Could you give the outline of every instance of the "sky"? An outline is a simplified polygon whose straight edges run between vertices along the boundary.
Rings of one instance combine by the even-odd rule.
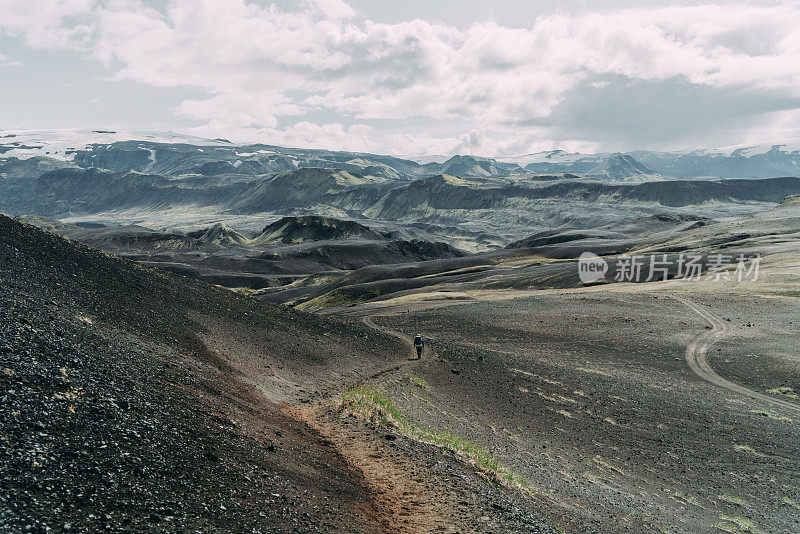
[[[494,157],[513,156],[554,149],[584,152],[707,148],[743,144],[762,144],[800,137],[800,1],[709,3],[605,0],[585,1],[278,0],[0,0],[0,130],[68,128],[170,131],[235,141],[419,156],[464,153]]]

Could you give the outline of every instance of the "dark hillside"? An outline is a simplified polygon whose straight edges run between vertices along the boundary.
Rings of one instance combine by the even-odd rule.
[[[361,365],[379,364],[378,351],[390,352],[394,345],[373,332],[301,314],[110,256],[0,215],[0,416],[4,422],[0,436],[0,531],[196,530],[239,531],[378,530],[377,512],[360,477],[349,469],[340,455],[308,427],[287,416],[275,401],[300,397],[305,383],[322,375],[338,387],[353,355]],[[255,384],[243,382],[244,371]]]
[[[532,189],[520,195],[530,198],[550,198],[554,197],[573,198],[589,201],[623,201],[652,202],[671,207],[698,205],[708,202],[718,201],[725,202],[746,202],[750,201],[771,202],[779,202],[788,195],[800,190],[800,177],[784,177],[758,180],[741,180],[695,181],[685,180],[657,181],[634,184],[610,184],[598,182],[587,182],[565,181],[537,189]]]
[[[343,220],[326,217],[311,216],[296,217],[292,216],[283,218],[265,227],[255,241],[262,243],[276,242],[287,243],[294,243],[306,241],[314,241],[360,237],[366,239],[380,240],[388,237],[354,221]]]

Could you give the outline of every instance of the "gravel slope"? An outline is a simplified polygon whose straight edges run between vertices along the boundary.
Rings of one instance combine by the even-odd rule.
[[[345,387],[408,362],[400,341],[364,325],[297,312],[108,255],[0,215],[0,485],[0,532],[144,531],[161,532],[211,531],[216,532],[415,532],[432,530],[553,532],[537,515],[535,504],[486,482],[455,455],[402,438],[386,439],[386,431],[347,417],[337,410],[335,398]],[[403,486],[400,501],[391,498]]]
[[[4,423],[0,432],[0,531],[65,531],[128,530],[177,531],[210,529],[219,531],[380,530],[381,520],[362,478],[321,436],[260,394],[224,356],[206,348],[196,335],[203,325],[189,318],[192,303],[206,304],[204,312],[210,315],[238,303],[227,293],[109,257],[0,217],[0,370],[0,417]],[[291,313],[258,304],[258,311],[271,314],[264,325],[291,334]]]
[[[394,316],[380,317],[375,322],[391,330],[423,332],[438,356],[415,365],[410,372],[426,380],[430,387],[420,392],[401,379],[385,387],[404,411],[422,423],[452,430],[487,447],[549,496],[543,508],[556,514],[551,524],[576,532],[701,532],[717,530],[796,533],[800,526],[798,510],[798,410],[780,410],[763,401],[729,391],[696,375],[686,362],[685,348],[711,327],[707,321],[660,291],[640,292],[634,287],[624,291],[550,292],[514,299],[429,307],[426,301],[397,303]],[[726,379],[740,381],[756,391],[796,386],[796,344],[786,328],[797,314],[796,299],[763,299],[728,292],[678,293],[723,317],[732,330],[709,348],[712,363]],[[392,313],[389,304],[380,313]]]

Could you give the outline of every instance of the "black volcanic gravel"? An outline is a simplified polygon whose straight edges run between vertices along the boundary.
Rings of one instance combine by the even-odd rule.
[[[170,331],[157,331],[151,339],[91,320],[84,313],[94,304],[93,313],[107,316],[128,297],[132,322],[143,324],[147,317],[137,315],[136,286],[152,283],[153,276],[143,270],[140,281],[130,274],[141,268],[73,245],[0,216],[0,452],[0,532],[145,531],[232,531],[237,532],[375,530],[377,523],[360,477],[349,471],[343,460],[306,426],[284,416],[279,410],[233,380],[208,380],[206,364],[188,359],[181,345],[151,340],[170,338]],[[133,288],[120,287],[106,307],[101,298],[87,297],[87,287],[74,281],[103,277],[103,270],[115,262],[124,266]],[[59,266],[48,263],[52,254],[64,260]],[[163,318],[148,318],[154,326]],[[245,414],[233,420],[232,412]],[[169,285],[169,279],[154,282]]]

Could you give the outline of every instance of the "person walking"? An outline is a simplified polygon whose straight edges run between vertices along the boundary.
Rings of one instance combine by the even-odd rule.
[[[421,335],[417,334],[414,339],[414,346],[416,349],[417,355],[417,359],[421,359],[421,355],[424,347],[424,341]]]

